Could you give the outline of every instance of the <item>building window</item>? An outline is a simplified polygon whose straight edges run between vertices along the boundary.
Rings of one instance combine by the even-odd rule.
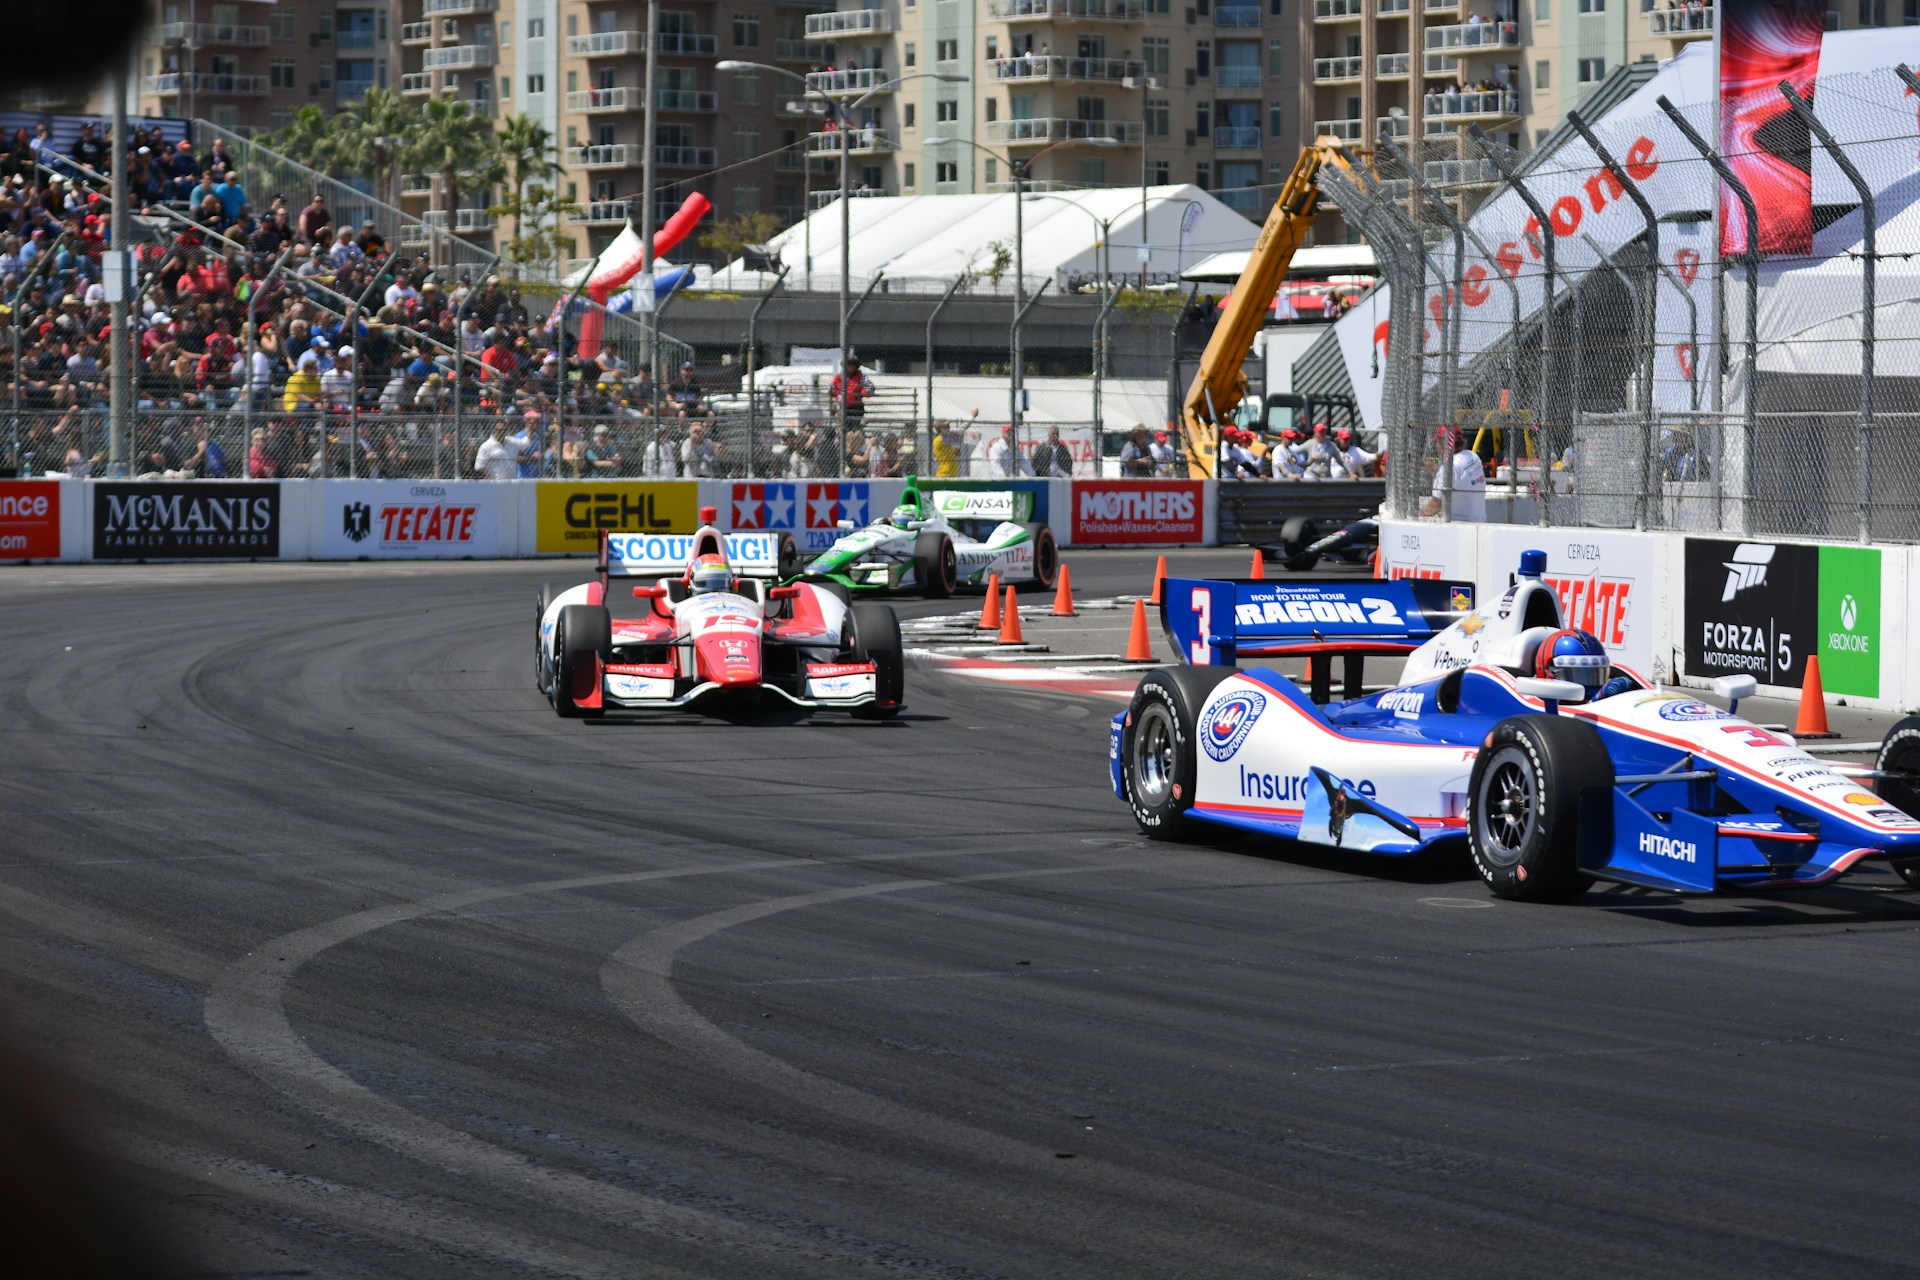
[[[319,88],[323,91],[330,91],[333,86],[333,64],[329,61],[323,61],[318,64],[317,72]]]
[[[526,34],[528,39],[540,39],[545,37],[545,21],[541,16],[527,19],[527,27]]]
[[[1146,133],[1149,137],[1164,138],[1169,136],[1170,124],[1170,107],[1169,100],[1161,99],[1149,99],[1146,104],[1144,125]]]
[[[998,160],[989,156],[984,163],[986,183],[991,185],[998,181]]]
[[[959,57],[958,48],[958,41],[954,39],[942,39],[937,42],[936,49],[936,58],[938,62],[944,63],[957,61]]]
[[[758,72],[735,73],[733,80],[733,101],[736,106],[759,106],[761,102],[761,78]]]
[[[294,89],[297,67],[295,59],[289,58],[273,58],[270,65],[270,84],[273,89]]]
[[[1285,51],[1284,42],[1280,40],[1271,40],[1268,45],[1268,75],[1272,77],[1279,77],[1284,74],[1285,62]]]
[[[1269,11],[1271,16],[1279,17],[1284,16],[1284,5],[1283,0],[1270,0]]]
[[[958,101],[936,101],[936,121],[941,123],[954,122],[958,120]]]
[[[1211,185],[1211,168],[1208,163],[1202,162],[1195,165],[1195,184],[1204,190],[1209,189]]]
[[[732,37],[735,48],[758,48],[761,43],[761,19],[759,15],[749,14],[735,14],[732,19]]]
[[[936,166],[936,182],[945,184],[958,182],[958,169],[957,162],[949,161],[939,161]]]
[[[1083,186],[1104,186],[1107,179],[1106,161],[1103,157],[1085,156],[1079,160],[1079,179]]]
[[[1267,187],[1276,194],[1285,184],[1288,174],[1288,166],[1282,162],[1269,161],[1267,165]]]
[[[1157,161],[1150,164],[1151,176],[1151,182],[1155,185],[1167,185],[1171,182],[1169,162]]]
[[[1878,27],[1887,25],[1887,8],[1885,0],[1859,0],[1859,25],[1863,27]]]
[[[1145,12],[1157,14],[1168,14],[1170,10],[1169,0],[1145,0]]]
[[[732,131],[732,159],[737,162],[751,159],[759,154],[761,138],[760,129],[756,126],[736,125]]]
[[[511,46],[512,40],[512,23],[510,20],[499,23],[499,43],[501,47]],[[488,42],[493,27],[489,25],[478,30],[482,43]],[[453,19],[445,20],[446,27],[458,28]]]
[[[915,128],[917,116],[916,103],[906,103],[903,107],[903,127],[909,129]]]
[[[1605,57],[1581,58],[1578,63],[1578,78],[1581,83],[1595,83],[1605,79],[1607,72]]]
[[[984,118],[988,123],[995,122],[998,118],[998,102],[996,98],[989,96],[984,101]],[[1920,4],[1920,0],[1915,1]]]
[[[1150,37],[1143,39],[1143,59],[1146,71],[1150,74],[1167,75],[1170,69],[1170,42],[1167,38]]]
[[[333,34],[333,14],[331,10],[321,9],[316,15],[316,36],[322,42],[328,42],[332,40]]]
[[[501,76],[499,79],[499,93],[502,100],[507,100],[511,98],[511,78],[507,76]]]
[[[998,44],[996,36],[987,36],[985,42],[985,56],[988,61],[992,61],[998,59]]]
[[[1268,102],[1267,107],[1267,126],[1269,138],[1276,140],[1280,138],[1283,132],[1283,105],[1279,102]]]
[[[1212,55],[1211,42],[1204,40],[1196,42],[1195,55],[1195,72],[1197,76],[1204,78],[1211,76]]]
[[[1203,139],[1209,137],[1212,113],[1211,103],[1207,101],[1200,101],[1195,103],[1195,128],[1196,136]]]
[[[1538,90],[1544,90],[1550,88],[1550,70],[1551,64],[1549,60],[1538,60],[1536,64],[1534,88]]]
[[[912,42],[905,42],[904,47],[903,58],[904,66],[910,69],[917,66],[917,45]],[[991,50],[988,55],[991,57]]]
[[[1578,12],[1582,14],[1601,13],[1605,11],[1605,0],[1578,0]]]
[[[543,94],[545,90],[545,74],[528,74],[526,91],[530,94]]]
[[[733,189],[734,207],[736,214],[749,214],[758,213],[761,207],[760,188],[756,185],[736,185]]]
[[[917,171],[914,162],[905,162],[903,166],[903,186],[910,188],[916,186]]]
[[[270,16],[270,26],[271,38],[276,41],[297,40],[297,27],[296,14],[290,10],[277,9]]]

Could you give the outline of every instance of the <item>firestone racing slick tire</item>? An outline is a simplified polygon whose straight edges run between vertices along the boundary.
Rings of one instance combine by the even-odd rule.
[[[957,555],[951,539],[947,534],[934,530],[924,530],[916,538],[914,557],[915,579],[925,597],[931,599],[942,599],[950,597],[958,587]]]
[[[596,718],[604,714],[604,707],[594,708],[581,707],[576,700],[589,696],[599,673],[593,659],[607,660],[611,651],[611,616],[604,606],[570,605],[560,611],[554,635],[555,669],[551,700],[556,713],[563,718]]]
[[[779,536],[777,560],[777,582],[788,582],[800,572],[800,557],[796,541],[791,533],[784,533]]]
[[[1311,519],[1304,517],[1293,517],[1284,522],[1281,533],[1281,548],[1286,569],[1297,571],[1307,571],[1315,567],[1319,559],[1319,554],[1307,554],[1307,548],[1319,539],[1318,527]]]
[[[1588,890],[1595,880],[1581,871],[1578,856],[1581,793],[1590,789],[1610,790],[1615,776],[1612,762],[1595,728],[1575,719],[1548,715],[1520,715],[1498,722],[1475,759],[1469,782],[1468,833],[1474,867],[1496,897],[1533,902],[1565,902]]]
[[[1037,584],[1044,588],[1051,589],[1056,585],[1059,563],[1057,544],[1049,528],[1045,525],[1034,525],[1033,529],[1034,551],[1034,578]]]
[[[902,637],[896,614],[890,606],[874,602],[857,602],[852,607],[856,657],[873,662],[876,667],[876,701],[853,709],[849,713],[856,718],[871,720],[888,720],[898,715],[904,700],[904,657]]]
[[[1183,667],[1160,668],[1146,674],[1134,693],[1122,738],[1122,774],[1130,807],[1141,831],[1150,838],[1172,840],[1186,837],[1192,825],[1186,815],[1193,802],[1196,774],[1196,723],[1198,713],[1215,687],[1237,670],[1227,666]]]
[[[1920,817],[1920,715],[1901,719],[1886,735],[1876,761],[1876,770],[1904,775],[1879,779],[1878,792],[1888,803],[1910,815]],[[1893,861],[1888,865],[1910,886],[1920,888],[1920,858],[1907,858]]]
[[[551,583],[543,583],[536,596],[535,663],[536,689],[543,695],[548,695],[550,686],[546,653],[541,630],[546,613],[554,594]]]

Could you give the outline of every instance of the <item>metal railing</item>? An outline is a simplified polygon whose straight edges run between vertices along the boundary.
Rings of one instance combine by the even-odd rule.
[[[1239,29],[1258,28],[1262,23],[1262,11],[1259,5],[1232,5],[1224,6],[1216,5],[1214,12],[1214,27],[1219,28]]]
[[[269,41],[269,28],[265,26],[207,23],[167,22],[149,28],[145,43],[164,46],[186,43],[191,47],[225,46],[264,47]]]
[[[1357,55],[1351,56],[1314,59],[1313,77],[1316,82],[1337,82],[1361,79],[1363,75],[1364,57]]]
[[[566,103],[568,111],[587,112],[638,110],[642,106],[644,99],[642,91],[638,88],[620,87],[606,87],[571,91],[566,94]]]
[[[1040,144],[1071,139],[1106,138],[1125,144],[1137,144],[1144,134],[1141,122],[1097,120],[1051,117],[1034,119],[999,120],[986,124],[986,137],[989,142],[1004,144]]]
[[[1519,95],[1511,91],[1473,91],[1457,93],[1430,93],[1425,96],[1425,110],[1429,116],[1464,117],[1503,117],[1517,115],[1519,111]]]
[[[1519,25],[1513,22],[1484,22],[1426,27],[1424,33],[1424,47],[1428,50],[1447,50],[1459,52],[1495,48],[1516,49],[1520,43]]]
[[[880,89],[892,80],[892,75],[885,68],[872,67],[846,70],[807,73],[805,89],[810,93],[822,93],[836,95],[861,94]]]
[[[1712,37],[1715,26],[1715,10],[1712,4],[1700,5],[1696,3],[1656,9],[1648,13],[1649,34],[1653,36],[1681,39]]]
[[[1262,144],[1262,130],[1257,126],[1224,126],[1216,125],[1212,131],[1215,150],[1239,150],[1258,149]]]
[[[1101,58],[1063,57],[1047,55],[1018,55],[994,60],[989,63],[994,79],[1003,81],[1050,80],[1083,81],[1116,83],[1128,78],[1138,79],[1145,76],[1145,63],[1133,60]]]
[[[1139,22],[1145,17],[1143,0],[989,0],[987,10],[990,17],[1011,23],[1034,21],[1100,21]]]
[[[1262,69],[1257,65],[1247,65],[1217,64],[1213,70],[1213,76],[1217,89],[1259,89],[1263,82]]]
[[[850,154],[873,154],[893,151],[899,143],[888,131],[872,127],[866,127],[809,134],[805,143],[808,154],[830,156],[839,154],[843,145]]]
[[[198,72],[186,73],[175,72],[143,77],[144,92],[164,97],[179,96],[190,90],[197,94],[243,96],[265,96],[268,91],[268,78],[264,76]]]
[[[422,67],[428,70],[455,70],[489,68],[495,65],[496,55],[494,46],[490,44],[470,44],[426,49],[422,55]]]
[[[891,34],[895,28],[890,15],[885,9],[867,8],[811,14],[807,16],[804,31],[808,39],[837,41],[845,38]]]

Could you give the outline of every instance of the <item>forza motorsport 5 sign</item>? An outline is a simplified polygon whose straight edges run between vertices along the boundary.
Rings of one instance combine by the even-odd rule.
[[[1204,481],[1126,481],[1076,482],[1072,485],[1072,541],[1077,544],[1198,544],[1204,537]]]
[[[94,559],[223,559],[278,558],[280,547],[281,488],[274,482],[96,483],[93,487],[92,554]]]
[[[601,530],[640,533],[692,532],[696,523],[696,481],[541,482],[538,487],[536,510],[536,551],[541,552],[596,553]]]
[[[1807,657],[1818,656],[1825,692],[1868,697],[1879,697],[1881,645],[1881,554],[1874,548],[1688,539],[1685,554],[1685,662],[1692,675],[1752,674],[1763,683],[1796,687],[1804,679]]]
[[[331,558],[417,558],[490,557],[498,554],[499,487],[488,481],[407,484],[389,481],[323,482],[321,555]]]

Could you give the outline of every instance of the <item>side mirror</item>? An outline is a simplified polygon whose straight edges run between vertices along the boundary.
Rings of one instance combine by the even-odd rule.
[[[632,590],[632,594],[636,598],[662,599],[666,597],[667,591],[665,587],[657,585],[652,586],[636,585]]]
[[[1713,691],[1728,700],[1730,713],[1736,711],[1740,700],[1754,695],[1757,688],[1757,678],[1750,674],[1720,676],[1712,682]]]
[[[844,519],[837,522],[837,530],[844,532],[850,532],[855,530],[856,526],[851,520]]]
[[[802,588],[799,584],[770,587],[766,594],[768,599],[773,600],[793,599],[799,597],[802,593]]]
[[[1585,698],[1587,691],[1583,686],[1571,681],[1533,677],[1518,677],[1515,682],[1519,692],[1523,695],[1543,700],[1551,706],[1564,702],[1579,703]]]

